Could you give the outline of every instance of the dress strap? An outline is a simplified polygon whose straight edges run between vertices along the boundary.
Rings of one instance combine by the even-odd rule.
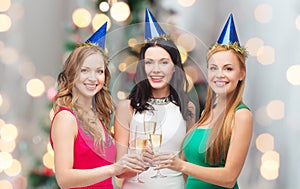
[[[250,110],[249,107],[242,103],[240,104],[236,107],[235,111],[237,111],[241,109],[245,109],[243,108]]]

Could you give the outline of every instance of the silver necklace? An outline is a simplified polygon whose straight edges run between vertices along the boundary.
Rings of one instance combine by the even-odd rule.
[[[148,100],[149,103],[155,105],[165,105],[169,103],[170,101],[171,103],[170,96],[166,96],[168,97],[158,98],[156,98],[150,97]]]

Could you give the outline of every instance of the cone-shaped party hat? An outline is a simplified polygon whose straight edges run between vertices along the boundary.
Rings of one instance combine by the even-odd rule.
[[[211,49],[213,49],[222,46],[222,47],[226,47],[228,49],[232,49],[240,53],[245,57],[247,57],[248,54],[245,48],[240,45],[234,22],[232,13],[231,12],[222,31],[216,43]]]
[[[145,19],[145,25],[144,38],[145,40],[149,40],[163,36],[166,36],[165,32],[162,29],[148,8],[146,8]]]
[[[105,50],[106,33],[107,23],[106,21],[89,39],[87,39],[85,43],[91,43],[96,45],[102,49]]]
[[[226,45],[230,43],[233,44],[236,42],[239,46],[239,42],[235,27],[232,13],[231,13],[228,18],[226,23],[222,31],[218,40],[217,41],[218,44]]]

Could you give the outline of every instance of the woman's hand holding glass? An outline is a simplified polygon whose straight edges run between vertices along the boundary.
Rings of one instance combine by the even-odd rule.
[[[116,175],[120,175],[124,173],[132,172],[132,174],[137,174],[146,170],[147,168],[144,163],[144,162],[139,154],[125,154],[120,160],[114,164],[117,172],[118,174]]]
[[[159,166],[155,167],[154,170],[158,170],[162,169],[167,168],[177,171],[182,172],[183,170],[184,164],[187,163],[187,162],[179,158],[176,154],[172,153],[162,152],[164,153],[155,154],[153,160],[153,162],[159,164]]]

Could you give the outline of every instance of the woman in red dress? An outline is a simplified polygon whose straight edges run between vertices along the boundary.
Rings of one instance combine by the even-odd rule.
[[[116,176],[128,171],[136,173],[144,170],[142,161],[140,157],[134,154],[128,155],[123,158],[114,164],[116,152],[115,146],[109,126],[111,113],[113,112],[113,105],[111,97],[108,90],[108,84],[110,80],[110,73],[107,66],[108,62],[108,58],[104,51],[106,27],[106,23],[84,43],[77,46],[66,61],[57,81],[59,89],[55,99],[53,108],[55,114],[52,120],[50,136],[50,141],[54,151],[54,159],[56,179],[61,188],[90,188],[113,189],[112,176]]]

